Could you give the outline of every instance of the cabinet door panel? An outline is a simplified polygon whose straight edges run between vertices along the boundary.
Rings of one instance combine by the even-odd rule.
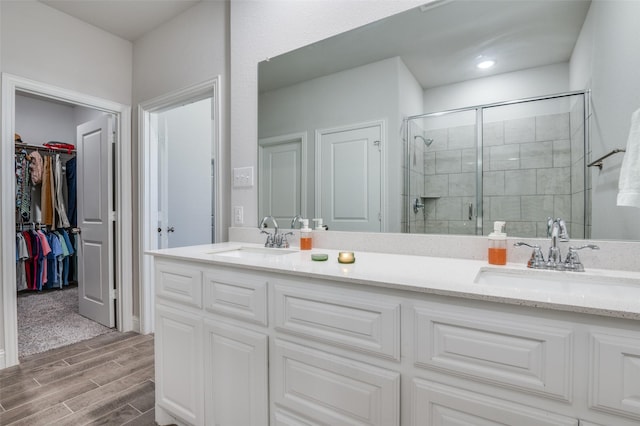
[[[578,420],[558,415],[545,411],[453,387],[417,378],[414,378],[412,385],[412,426],[459,426],[463,425],[484,426],[503,426],[507,425],[528,426],[578,426]]]
[[[156,308],[156,334],[155,339],[156,403],[190,424],[197,425],[204,425],[203,415],[202,378],[202,351],[201,347],[202,337],[202,322],[197,316],[185,313],[159,304]]]
[[[204,351],[205,401],[207,425],[226,426],[242,425],[247,426],[262,426],[268,424],[268,367],[267,336],[250,330],[216,321],[205,320],[204,328],[205,336]]]
[[[399,424],[399,392],[400,374],[354,360],[276,339],[272,354],[272,400],[274,404],[300,413],[317,422],[334,426],[347,425],[370,425],[391,426]]]
[[[590,382],[590,407],[599,410],[621,415],[640,420],[640,332],[626,335],[616,335],[613,329],[601,332],[593,332],[590,336],[591,367]]]

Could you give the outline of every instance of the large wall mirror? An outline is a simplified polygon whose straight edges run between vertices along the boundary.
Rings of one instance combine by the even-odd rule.
[[[615,195],[622,154],[609,158],[602,171],[586,165],[609,149],[625,147],[626,137],[609,140],[601,134],[606,117],[617,114],[630,116],[629,105],[621,105],[618,112],[597,93],[611,92],[604,84],[616,80],[614,91],[626,86],[640,108],[640,89],[634,94],[633,72],[607,71],[617,76],[604,75],[598,66],[601,53],[630,46],[611,45],[614,36],[640,50],[640,40],[624,32],[626,15],[640,12],[636,2],[618,1],[559,0],[555,1],[438,0],[259,63],[258,142],[259,216],[272,215],[286,224],[293,216],[322,217],[331,230],[487,235],[494,220],[507,220],[509,235],[525,237],[545,237],[547,216],[562,217],[569,223],[572,238],[639,239],[637,214],[623,209],[612,228],[610,213],[615,205]]]

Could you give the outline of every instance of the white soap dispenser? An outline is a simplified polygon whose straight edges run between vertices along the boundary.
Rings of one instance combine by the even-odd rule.
[[[494,232],[489,234],[488,263],[494,265],[506,265],[507,261],[507,234],[503,230],[507,222],[501,221],[494,221]]]

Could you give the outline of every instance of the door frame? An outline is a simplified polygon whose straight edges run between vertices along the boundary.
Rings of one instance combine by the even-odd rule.
[[[380,143],[379,147],[380,153],[380,212],[382,216],[379,232],[385,232],[388,228],[387,222],[389,217],[389,209],[387,195],[387,162],[386,143],[387,139],[386,130],[386,120],[382,119],[367,122],[357,123],[315,130],[315,213],[316,217],[322,217],[322,154],[322,136],[330,134],[340,132],[357,130],[370,127],[380,127]]]
[[[154,217],[153,206],[157,206],[155,191],[150,190],[151,184],[155,182],[157,147],[150,133],[150,122],[151,114],[169,108],[208,97],[212,98],[212,115],[213,151],[215,160],[214,167],[214,243],[219,241],[223,224],[221,210],[224,201],[221,186],[223,179],[221,160],[222,156],[222,129],[221,122],[222,116],[221,101],[222,95],[221,76],[219,75],[211,79],[171,92],[138,104],[138,128],[139,135],[138,158],[138,185],[139,239],[140,243],[139,262],[140,304],[140,330],[143,335],[154,331],[154,311],[153,307],[154,299],[153,270],[151,258],[147,251],[154,249],[157,235],[157,223],[148,218]]]
[[[15,285],[16,280],[14,231],[15,227],[15,181],[13,160],[14,152],[13,136],[15,132],[15,97],[17,91],[106,112],[117,116],[115,129],[117,139],[114,170],[116,183],[114,187],[116,199],[115,259],[116,267],[114,275],[117,297],[117,327],[119,331],[128,331],[133,329],[132,242],[130,236],[132,232],[132,204],[131,199],[132,181],[131,158],[131,110],[130,106],[2,72],[2,143],[0,149],[0,162],[2,169],[0,176],[0,183],[3,189],[0,199],[0,256],[3,318],[4,324],[4,351],[0,347],[0,369],[18,364],[17,295]]]

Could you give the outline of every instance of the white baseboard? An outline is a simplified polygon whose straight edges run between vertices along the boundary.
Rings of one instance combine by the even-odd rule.
[[[140,321],[139,317],[135,316],[132,316],[132,331],[137,332],[135,333],[140,333]]]
[[[6,360],[5,353],[4,349],[0,349],[0,370],[6,368]]]

